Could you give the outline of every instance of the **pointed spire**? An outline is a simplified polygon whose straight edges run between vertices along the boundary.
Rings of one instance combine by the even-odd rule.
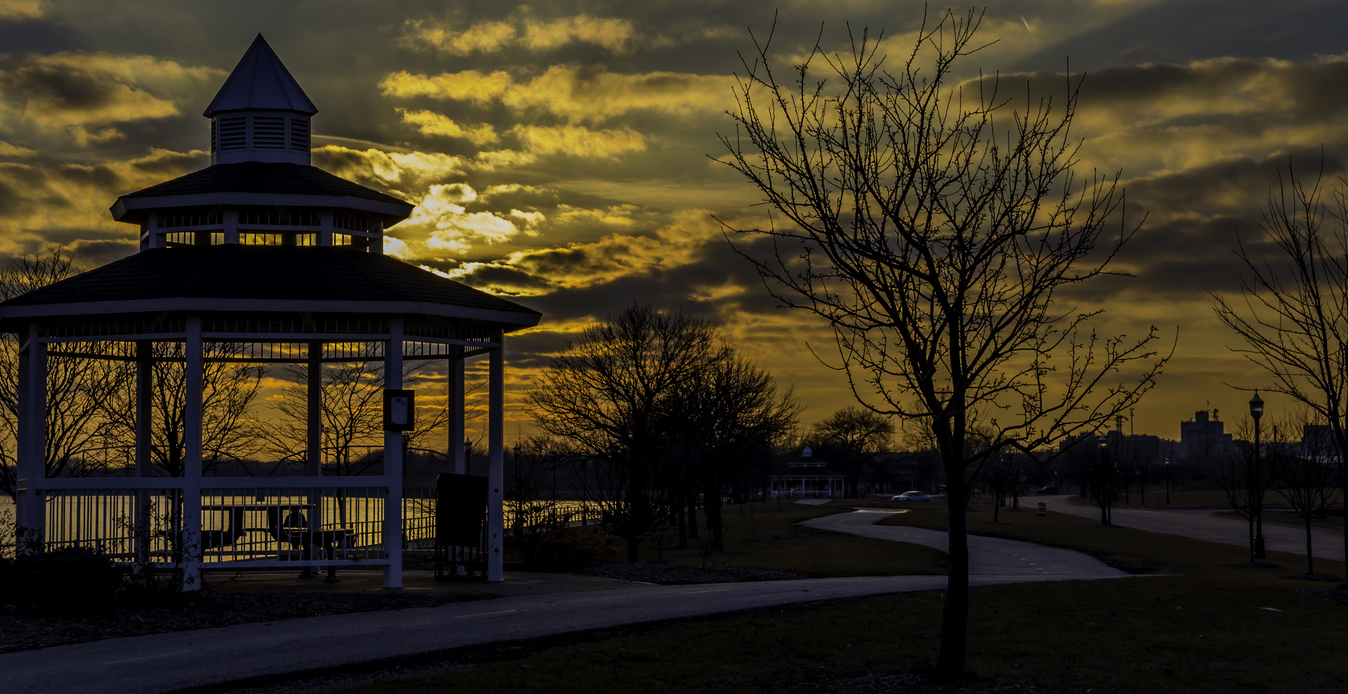
[[[217,112],[240,110],[279,110],[299,112],[310,115],[317,113],[317,109],[262,36],[259,34],[234,69],[203,114],[207,117],[213,117]]]

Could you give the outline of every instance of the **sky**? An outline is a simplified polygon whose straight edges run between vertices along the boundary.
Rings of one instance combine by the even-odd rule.
[[[313,120],[314,165],[416,204],[411,218],[388,230],[387,252],[541,311],[543,323],[510,339],[508,431],[528,430],[520,397],[534,372],[579,329],[638,301],[714,319],[760,364],[797,390],[806,426],[853,402],[844,379],[811,355],[832,346],[829,328],[808,315],[778,308],[747,263],[732,252],[718,219],[751,226],[764,218],[760,194],[715,158],[726,154],[717,134],[733,135],[734,74],[744,72],[739,56],[774,28],[772,56],[784,65],[808,53],[817,39],[826,51],[847,50],[848,28],[883,32],[885,51],[901,56],[923,18],[922,3],[905,0],[602,2],[253,2],[207,3],[160,0],[0,0],[0,196],[0,256],[28,255],[54,243],[67,246],[82,266],[96,266],[136,252],[136,229],[112,222],[108,209],[118,196],[208,166],[209,121],[199,114],[260,31],[320,110]],[[1124,429],[1176,439],[1182,418],[1212,407],[1233,423],[1263,377],[1228,349],[1238,342],[1214,318],[1211,293],[1229,295],[1239,287],[1238,234],[1256,254],[1266,252],[1255,221],[1280,168],[1292,164],[1340,175],[1348,152],[1348,5],[1340,2],[1029,0],[988,3],[979,38],[992,44],[957,66],[961,78],[997,73],[1004,87],[1084,78],[1074,133],[1083,139],[1079,171],[1120,172],[1129,220],[1146,220],[1117,263],[1135,276],[1101,282],[1073,299],[1103,311],[1100,330],[1137,336],[1153,325],[1177,344],[1173,360]],[[1291,405],[1265,396],[1271,414]]]

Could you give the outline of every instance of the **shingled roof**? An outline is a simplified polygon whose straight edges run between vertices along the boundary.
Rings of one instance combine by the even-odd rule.
[[[340,247],[218,245],[214,246],[179,246],[141,251],[137,254],[0,303],[0,314],[34,314],[31,310],[9,311],[5,309],[97,303],[128,305],[163,300],[224,300],[254,309],[263,308],[269,303],[320,302],[326,307],[312,310],[335,310],[343,305],[372,306],[371,302],[425,306],[436,305],[520,315],[516,325],[536,325],[540,313],[387,256]]]
[[[218,164],[123,196],[119,199],[215,193],[242,193],[347,196],[407,206],[409,214],[413,205],[402,200],[347,180],[312,166],[290,163],[276,163],[249,161],[229,164]]]

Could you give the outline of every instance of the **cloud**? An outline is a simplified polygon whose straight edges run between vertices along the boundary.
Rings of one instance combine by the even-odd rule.
[[[552,290],[604,285],[625,276],[645,276],[655,271],[689,264],[699,256],[701,247],[710,240],[719,238],[719,227],[704,210],[687,210],[674,215],[651,236],[622,232],[609,234],[592,243],[572,243],[564,246],[515,252],[498,261],[467,263],[448,273],[451,277],[463,279],[471,284],[514,294],[540,294],[543,287]],[[563,208],[552,227],[555,231],[569,225],[602,223],[614,227],[631,227],[634,223],[630,209],[584,210]],[[515,279],[529,277],[529,282],[504,283],[506,279]],[[525,216],[512,210],[512,216]]]
[[[0,20],[9,21],[23,21],[41,19],[45,13],[44,2],[40,0],[0,0]]]
[[[429,231],[424,245],[433,251],[442,252],[464,253],[477,244],[494,244],[507,241],[521,232],[521,228],[512,221],[489,211],[468,211],[464,205],[477,199],[474,189],[465,184],[432,185],[415,207],[410,217],[398,226],[407,233],[414,230]],[[516,218],[526,224],[533,218],[526,215]]]
[[[411,111],[400,108],[395,110],[401,114],[403,122],[415,126],[422,134],[454,138],[466,139],[476,145],[491,144],[500,140],[494,129],[490,124],[464,127],[444,115],[426,110]]]
[[[400,71],[385,76],[378,84],[382,94],[398,98],[427,97],[443,100],[469,101],[481,105],[487,105],[497,100],[514,86],[513,78],[505,71],[496,71],[486,74],[473,69],[452,73],[445,73],[430,76]]]
[[[414,19],[409,19],[404,23],[401,41],[406,45],[432,48],[455,55],[465,56],[475,52],[494,53],[508,45],[516,36],[516,28],[509,22],[490,22],[473,24],[461,31],[455,31],[430,21]]]
[[[605,120],[637,109],[679,115],[697,112],[720,112],[733,104],[732,88],[735,80],[730,76],[664,72],[624,74],[610,72],[599,65],[555,65],[527,82],[517,83],[509,74],[499,71],[484,75],[476,70],[428,75],[400,71],[386,76],[379,84],[382,94],[399,98],[426,97],[442,100],[466,101],[482,106],[499,103],[519,112],[533,110],[548,112],[571,122]]]
[[[575,42],[592,44],[619,53],[626,52],[637,35],[631,20],[597,18],[582,14],[575,17],[565,18],[544,22],[527,21],[521,43],[533,50],[546,50],[553,49]]]
[[[122,140],[128,137],[120,125],[167,119],[182,115],[174,96],[193,93],[208,80],[218,79],[224,73],[213,69],[188,67],[174,61],[147,56],[100,53],[65,52],[48,55],[0,55],[0,131],[48,148],[63,149],[72,143],[80,148]]]
[[[358,150],[338,145],[327,145],[313,150],[317,164],[337,175],[353,180],[378,184],[381,188],[400,184],[406,187],[414,187],[419,184],[442,181],[450,177],[461,175],[470,164],[461,157],[432,152],[391,152],[372,147],[364,150]]]
[[[198,168],[207,160],[208,154],[200,151],[186,152],[155,149],[140,157],[87,163],[56,163],[39,156],[0,164],[0,217],[7,231],[0,243],[0,253],[20,254],[32,252],[52,242],[74,246],[95,241],[108,241],[117,244],[132,243],[137,234],[134,227],[113,222],[107,210],[117,196],[149,186]]]
[[[38,152],[35,150],[14,145],[8,142],[0,141],[0,157],[18,157],[27,158],[37,156]]]
[[[584,127],[568,125],[556,126],[539,126],[517,125],[510,132],[521,140],[526,150],[539,155],[563,154],[569,156],[614,159],[616,154],[634,151],[645,151],[647,141],[641,134],[629,128],[617,130],[591,130]]]
[[[628,53],[639,36],[630,19],[599,18],[584,14],[548,20],[541,20],[518,13],[512,20],[474,23],[460,31],[430,20],[410,19],[404,23],[401,43],[419,48],[429,48],[454,55],[465,56],[475,53],[493,54],[518,46],[534,52],[553,50],[576,43],[590,44],[617,53]]]

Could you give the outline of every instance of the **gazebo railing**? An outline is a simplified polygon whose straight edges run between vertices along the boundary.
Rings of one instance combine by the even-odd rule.
[[[250,568],[389,564],[384,542],[385,504],[389,490],[384,477],[314,478],[202,478],[195,509],[184,506],[193,501],[183,478],[127,478],[45,479],[40,492],[44,502],[43,546],[49,550],[83,546],[102,552],[118,563],[166,566],[182,563],[185,551],[205,568]],[[434,541],[434,499],[411,489],[403,501],[403,546]],[[184,531],[188,512],[198,513],[200,531],[193,542]]]

